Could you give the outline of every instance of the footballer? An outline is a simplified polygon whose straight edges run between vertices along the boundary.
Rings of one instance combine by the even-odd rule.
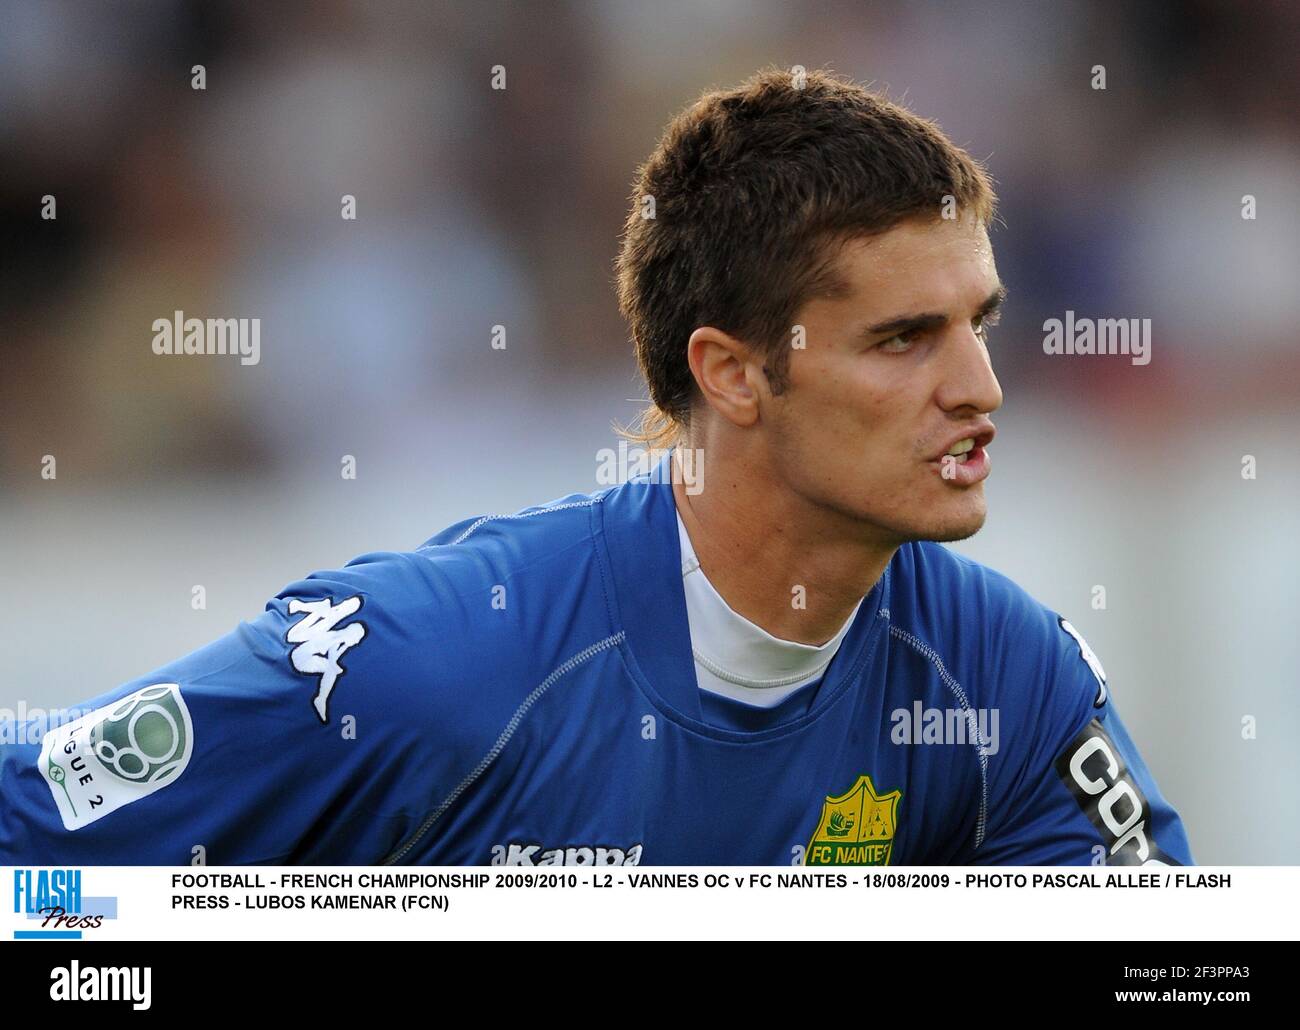
[[[0,865],[225,864],[824,865],[1192,863],[1187,835],[1119,719],[1101,664],[1072,626],[1004,576],[943,546],[981,529],[1000,392],[986,343],[1004,294],[988,236],[996,198],[986,172],[932,123],[832,73],[764,72],[729,91],[708,93],[675,117],[638,175],[617,267],[618,296],[652,403],[639,438],[664,455],[649,473],[592,494],[575,494],[511,514],[466,518],[409,553],[376,552],[293,583],[225,638],[91,701],[78,719],[0,748]]]

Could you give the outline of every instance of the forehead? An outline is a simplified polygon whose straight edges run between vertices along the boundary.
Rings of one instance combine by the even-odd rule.
[[[946,306],[982,302],[998,282],[991,244],[985,227],[973,218],[951,220],[932,218],[907,220],[880,234],[855,237],[844,243],[835,260],[836,275],[846,288],[840,300],[876,313],[891,314],[910,309],[932,311],[943,310]]]

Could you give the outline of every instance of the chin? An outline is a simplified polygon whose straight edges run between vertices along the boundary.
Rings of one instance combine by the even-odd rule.
[[[919,533],[912,538],[916,540],[925,540],[937,542],[953,542],[966,539],[976,534],[982,527],[984,523],[984,518],[964,523],[954,523],[927,533]]]
[[[838,512],[870,529],[871,538],[878,543],[886,541],[896,546],[915,541],[955,542],[974,536],[984,525],[988,513],[981,483],[958,494],[945,487],[944,494],[925,506],[901,505],[875,509],[867,503],[852,506],[845,504],[833,506]],[[918,499],[913,495],[910,500]]]
[[[968,503],[957,506],[950,512],[928,512],[918,517],[906,535],[909,540],[926,540],[938,542],[953,542],[966,539],[976,534],[985,525],[987,510],[982,495],[968,499]]]

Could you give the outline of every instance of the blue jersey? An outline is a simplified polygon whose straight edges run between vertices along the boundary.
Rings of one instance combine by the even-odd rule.
[[[599,493],[454,525],[412,553],[373,553],[288,586],[260,615],[211,645],[88,703],[77,719],[45,730],[19,726],[0,750],[0,864],[675,864],[1120,864],[1192,862],[1185,832],[1119,721],[1100,665],[1074,629],[1003,576],[936,543],[903,545],[867,597],[821,681],[767,710],[700,691],[694,674],[671,485],[651,475]]]

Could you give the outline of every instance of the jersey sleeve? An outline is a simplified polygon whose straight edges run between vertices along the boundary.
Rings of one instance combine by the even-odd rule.
[[[458,771],[456,748],[429,747],[431,650],[417,613],[429,605],[427,573],[410,555],[377,554],[293,584],[267,604],[265,611],[221,639],[152,673],[101,695],[52,725],[18,724],[0,749],[0,865],[234,864],[279,863],[369,864],[380,861],[409,834]]]
[[[1114,708],[1101,664],[1069,622],[1045,610],[1042,614],[1057,624],[1049,629],[1049,643],[1023,674],[1040,679],[1047,689],[1029,692],[1024,717],[1014,723],[1020,741],[1007,754],[1012,760],[992,765],[988,833],[974,854],[974,864],[1021,865],[1088,865],[1193,864],[1184,826],[1174,808],[1164,797]]]

